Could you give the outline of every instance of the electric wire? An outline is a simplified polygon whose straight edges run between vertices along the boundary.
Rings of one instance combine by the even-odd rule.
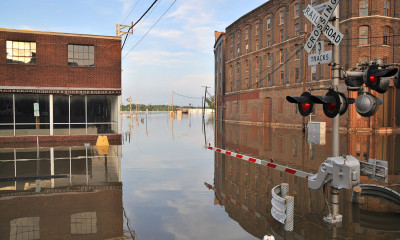
[[[152,4],[135,23],[135,24],[132,25],[128,30],[128,32],[141,21],[141,20],[150,10],[155,4],[158,0],[155,0]],[[121,49],[123,49],[124,46],[128,36],[128,34],[127,34],[124,41]]]
[[[136,47],[147,35],[154,27],[170,9],[174,4],[175,4],[176,0],[174,0],[171,4],[166,10],[158,19],[151,27],[142,37],[122,58],[123,59],[131,52],[136,48]]]
[[[174,94],[182,97],[193,99],[201,99],[203,98],[196,97],[192,97],[183,95],[176,92],[174,92]]]
[[[140,0],[137,0],[136,2],[126,17],[122,22],[123,25],[127,19],[136,7],[138,3]]]

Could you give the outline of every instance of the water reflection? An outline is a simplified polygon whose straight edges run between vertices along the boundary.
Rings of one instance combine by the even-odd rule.
[[[29,148],[17,146],[0,149],[0,210],[1,214],[0,239],[95,239],[118,238],[127,234],[123,229],[123,216],[121,170],[121,146],[111,146],[107,149],[102,149],[92,145],[81,146]]]
[[[223,206],[228,215],[240,224],[242,228],[257,238],[261,238],[267,234],[273,234],[277,239],[308,238],[312,239],[339,238],[359,239],[366,236],[373,239],[392,239],[400,236],[400,206],[381,199],[365,197],[359,205],[351,204],[351,192],[346,190],[340,190],[340,212],[343,216],[342,226],[329,226],[321,220],[329,211],[327,192],[323,189],[315,191],[310,191],[306,180],[268,168],[215,152],[215,164],[214,180],[215,202]],[[216,146],[220,148],[265,160],[272,160],[278,164],[316,174],[321,163],[331,154],[331,135],[327,133],[325,145],[316,145],[308,143],[306,134],[299,130],[281,129],[216,122]],[[385,185],[399,192],[400,182],[400,135],[374,135],[340,134],[340,154],[348,153],[362,160],[373,158],[388,161],[389,171],[389,181]],[[290,195],[295,197],[295,228],[293,233],[284,232],[283,226],[275,220],[270,213],[271,205],[271,188],[284,182],[289,183],[290,187]],[[377,184],[366,177],[361,177],[361,183],[372,183]]]

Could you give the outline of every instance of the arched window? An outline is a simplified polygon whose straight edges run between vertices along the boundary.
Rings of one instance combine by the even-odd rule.
[[[386,25],[383,29],[383,45],[389,45],[389,36],[390,28],[387,26]]]
[[[359,27],[359,44],[362,45],[368,45],[369,43],[369,27],[367,26],[363,26]]]
[[[368,16],[368,0],[360,0],[359,3],[359,16]]]

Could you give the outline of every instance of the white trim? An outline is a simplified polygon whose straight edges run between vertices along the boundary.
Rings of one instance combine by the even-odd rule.
[[[371,16],[365,16],[349,18],[342,21],[340,21],[340,23],[344,23],[348,21],[355,20],[366,20],[366,18],[381,18],[389,20],[395,20],[400,21],[400,18],[391,17],[387,16],[377,15],[373,15]]]

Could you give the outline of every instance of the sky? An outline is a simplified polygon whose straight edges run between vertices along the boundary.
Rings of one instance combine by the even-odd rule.
[[[214,58],[213,47],[215,42],[214,31],[225,31],[226,27],[248,12],[266,2],[265,0],[159,0],[142,20],[135,26],[133,34],[128,36],[126,43],[121,53],[122,59],[122,103],[127,104],[127,98],[132,97],[133,101],[142,104],[160,105],[172,103],[172,91],[176,92],[173,99],[174,105],[186,105],[201,106],[201,97],[205,95],[203,86],[211,87],[208,92],[214,95]],[[129,24],[137,21],[153,2],[153,0],[19,0],[0,0],[0,27],[5,28],[101,35],[116,36],[116,24]]]

